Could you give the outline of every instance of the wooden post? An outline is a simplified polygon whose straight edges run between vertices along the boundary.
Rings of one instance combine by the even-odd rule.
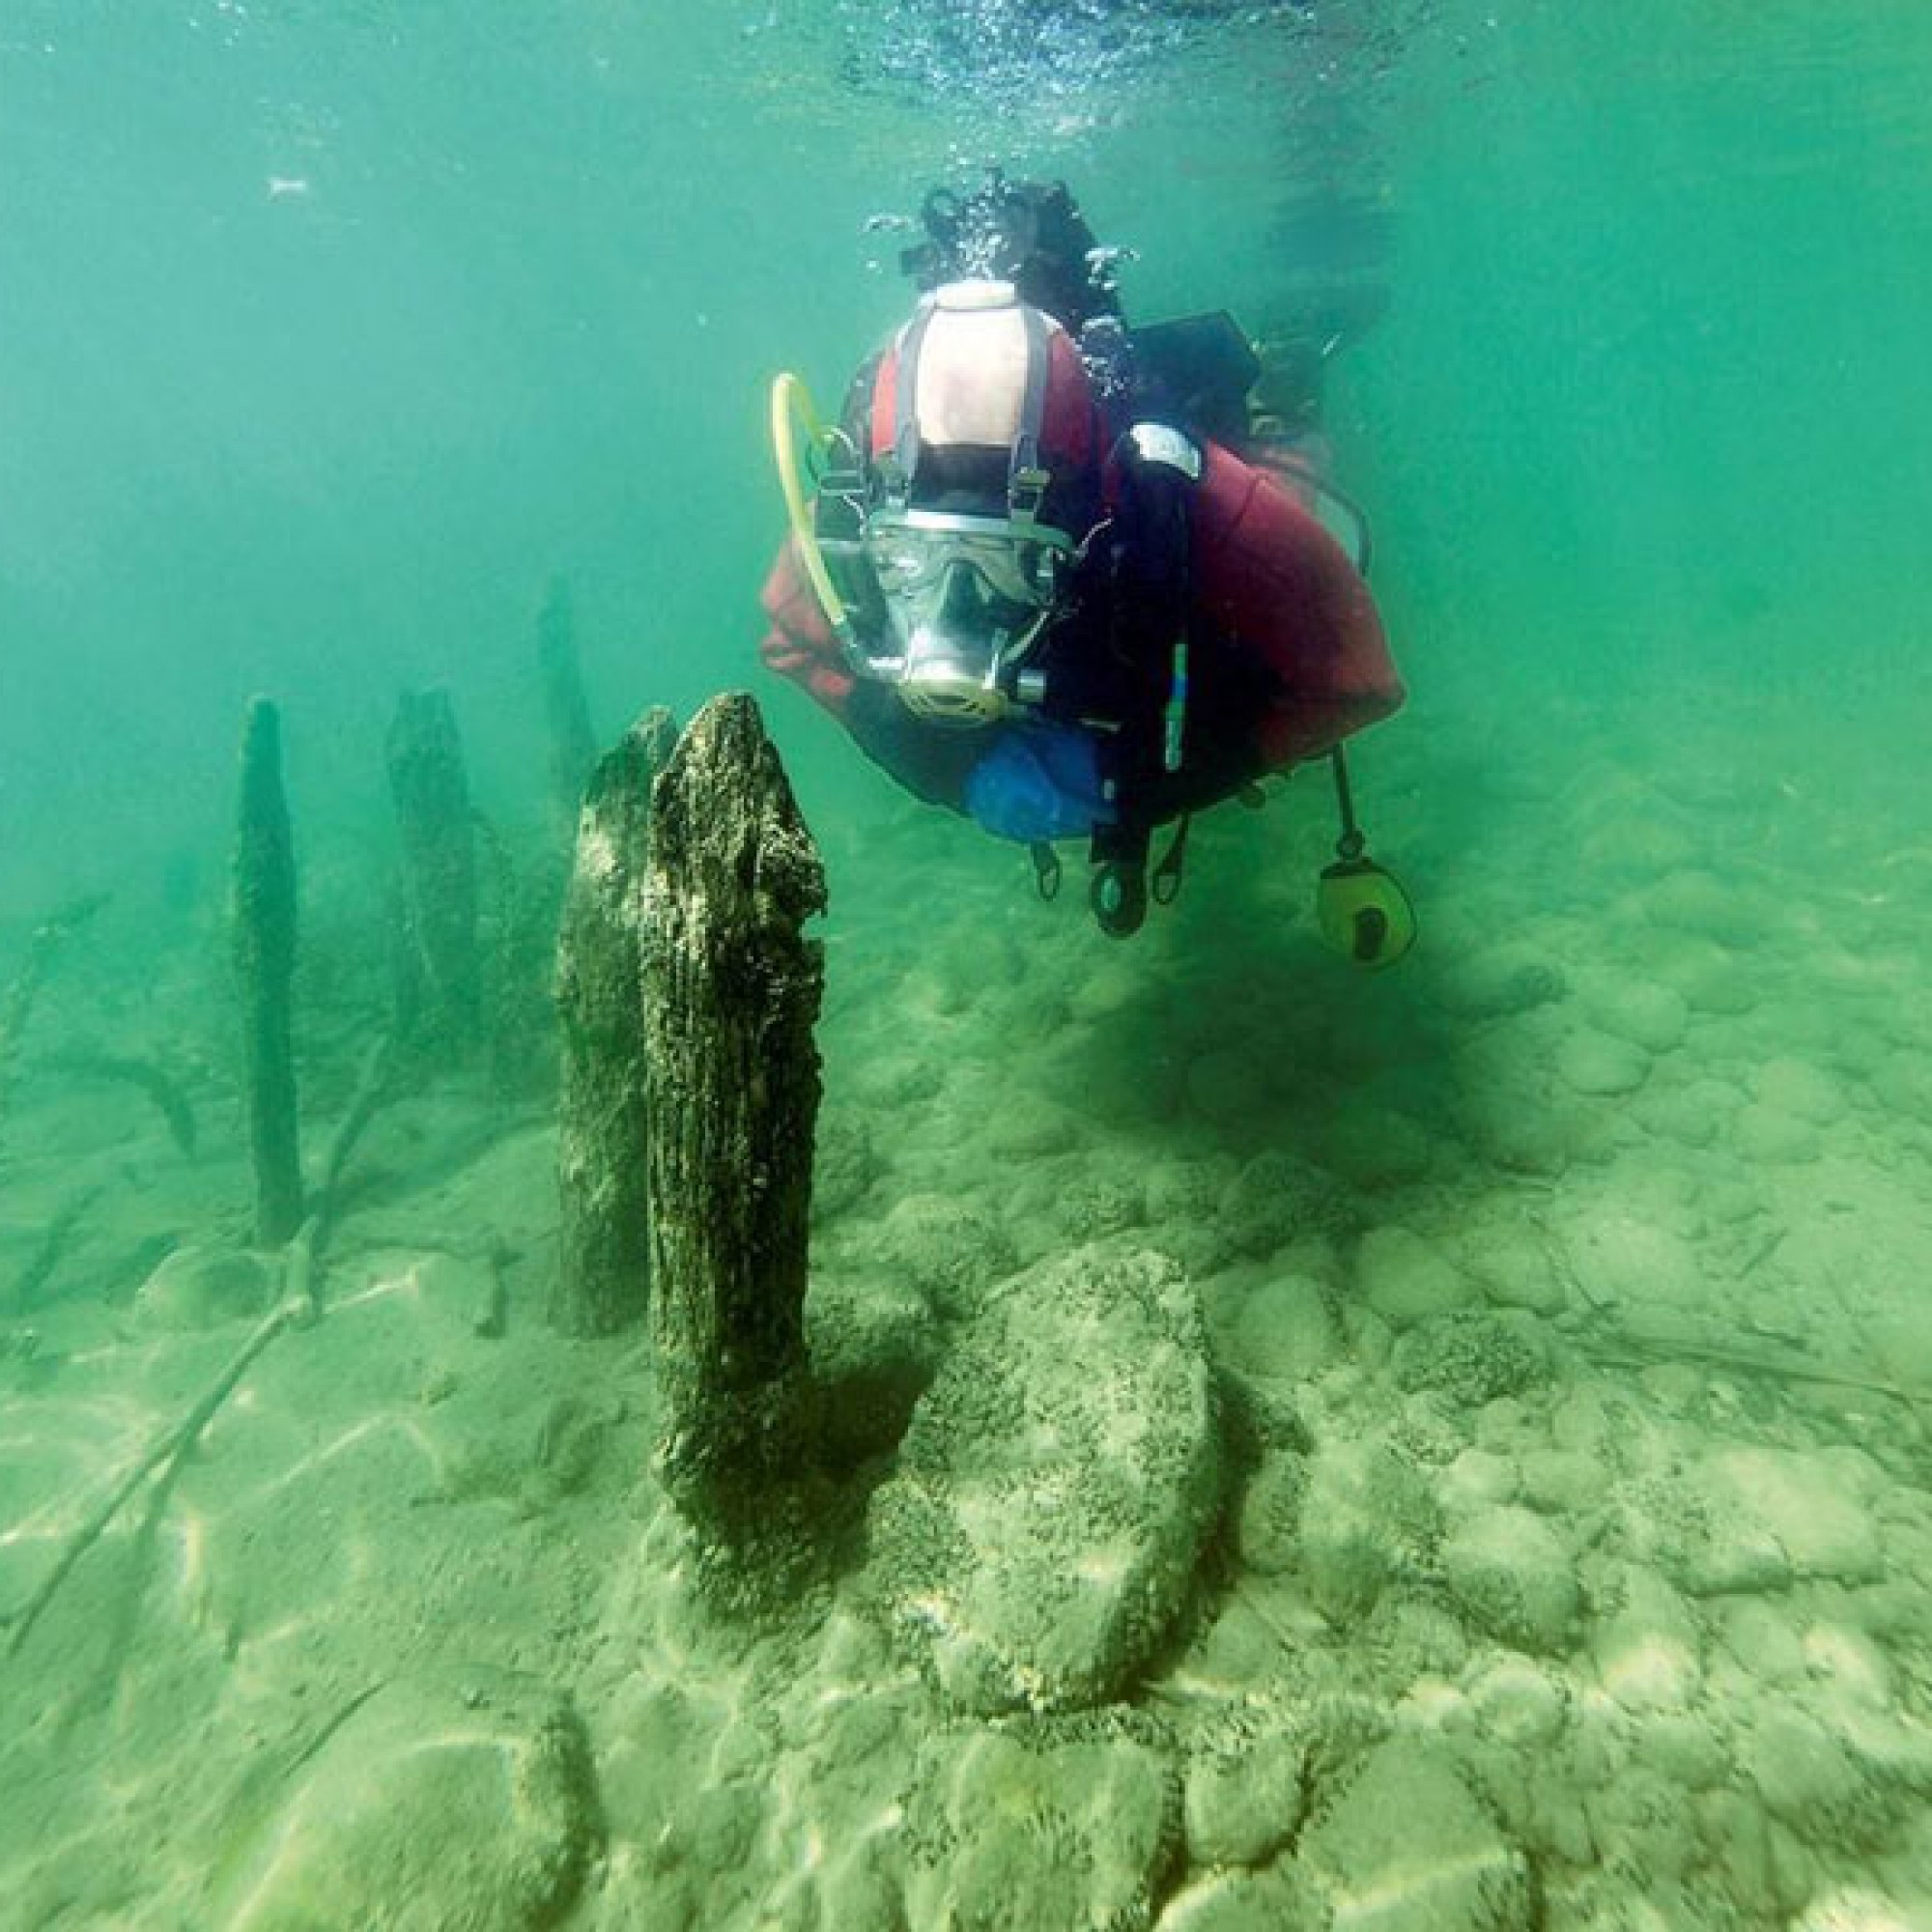
[[[281,1247],[296,1234],[303,1219],[303,1192],[299,1162],[297,1086],[292,1046],[291,997],[297,940],[296,867],[282,772],[279,710],[271,701],[258,696],[246,708],[241,753],[239,821],[233,869],[232,939],[243,1023],[243,1074],[256,1199],[255,1238],[265,1246]]]
[[[420,988],[424,1026],[443,1058],[461,1059],[478,1042],[482,1029],[482,980],[478,948],[475,834],[461,737],[447,692],[405,693],[386,739],[387,768],[402,846],[404,936],[409,966]]]
[[[556,823],[565,836],[578,824],[579,810],[597,753],[577,642],[571,599],[567,583],[560,576],[551,581],[538,620],[537,654],[549,746],[550,785]]]
[[[557,946],[555,993],[561,1027],[558,1154],[560,1225],[558,1279],[550,1313],[554,1326],[578,1336],[608,1335],[644,1322],[649,1292],[645,1018],[639,954],[639,922],[652,781],[670,756],[676,730],[668,709],[654,706],[597,765],[584,794]]]
[[[10,1096],[14,1059],[39,995],[57,951],[73,932],[96,915],[106,902],[104,895],[95,895],[77,899],[43,920],[31,935],[25,961],[0,999],[0,1121],[4,1121]]]
[[[733,694],[709,701],[683,735],[654,789],[641,927],[650,1122],[649,1196],[653,1329],[662,1406],[658,1463],[668,1490],[692,1524],[724,1545],[757,1539],[780,1493],[810,1469],[813,1429],[804,1326],[810,1189],[820,1074],[812,1032],[823,991],[822,948],[802,936],[803,922],[825,908],[824,869],[753,698]]]

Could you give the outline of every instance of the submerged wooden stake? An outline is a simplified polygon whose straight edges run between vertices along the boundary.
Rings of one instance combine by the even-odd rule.
[[[5,1119],[14,1059],[29,1019],[55,954],[71,934],[95,916],[105,902],[104,895],[91,895],[73,902],[44,919],[32,934],[25,962],[0,998],[0,1119]]]
[[[823,867],[753,698],[738,694],[712,699],[690,724],[655,786],[641,914],[650,1125],[649,1195],[653,1325],[662,1406],[658,1466],[688,1520],[727,1542],[760,1531],[774,1494],[810,1465],[812,1425],[804,1328],[810,1191],[820,1074],[812,1029],[822,1000],[823,952],[801,929],[826,904]]]
[[[549,746],[550,784],[555,820],[565,834],[576,824],[585,786],[597,758],[596,744],[582,678],[569,589],[562,578],[551,582],[538,620],[537,654]]]
[[[387,767],[402,849],[406,958],[422,990],[423,1019],[433,1044],[447,1058],[462,1058],[478,1042],[482,1026],[482,991],[478,943],[475,833],[463,749],[453,706],[446,691],[404,694],[386,740]]]
[[[239,821],[233,870],[232,939],[243,1025],[243,1074],[256,1199],[255,1236],[262,1245],[279,1247],[293,1237],[304,1217],[291,1014],[297,934],[296,873],[292,836],[282,776],[279,710],[272,702],[257,696],[246,708],[242,747]]]
[[[558,934],[555,992],[561,1027],[558,1170],[560,1220],[559,1271],[550,1318],[562,1331],[581,1336],[609,1335],[645,1321],[649,1288],[645,1015],[640,978],[639,921],[652,781],[669,758],[676,731],[668,709],[654,706],[599,763],[590,780],[579,820],[575,862]]]

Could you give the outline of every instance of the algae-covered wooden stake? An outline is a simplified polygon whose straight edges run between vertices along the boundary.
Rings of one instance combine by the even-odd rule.
[[[462,1058],[481,1037],[482,991],[478,940],[475,836],[464,753],[453,706],[446,691],[404,694],[386,739],[387,767],[402,850],[405,940],[409,963],[420,985],[423,1021],[435,1046],[447,1058]]]
[[[565,833],[576,824],[584,788],[597,758],[596,742],[582,678],[570,592],[563,578],[551,581],[537,622],[537,655],[549,748],[550,786],[556,823]]]
[[[44,919],[32,934],[25,962],[0,998],[0,1120],[5,1118],[15,1058],[29,1019],[57,952],[73,932],[93,918],[106,902],[103,895],[79,898]]]
[[[597,765],[586,789],[579,821],[575,862],[558,930],[555,993],[561,1028],[559,1112],[559,1273],[550,1314],[554,1326],[578,1336],[607,1335],[643,1323],[649,1292],[645,1031],[639,954],[639,918],[652,782],[670,755],[676,731],[668,709],[654,706]]]
[[[726,1540],[761,1529],[771,1497],[810,1463],[813,1415],[803,1327],[810,1176],[821,1074],[812,1034],[823,988],[822,948],[802,936],[803,923],[825,907],[824,869],[753,698],[736,694],[712,699],[687,728],[654,789],[641,918],[650,1126],[649,1195],[653,1328],[662,1406],[658,1467],[688,1520]]]
[[[279,709],[269,699],[256,697],[247,706],[242,742],[238,831],[233,868],[232,940],[243,1025],[243,1073],[256,1198],[255,1237],[266,1246],[281,1246],[296,1234],[303,1214],[291,1015],[297,935],[296,867],[282,773]]]

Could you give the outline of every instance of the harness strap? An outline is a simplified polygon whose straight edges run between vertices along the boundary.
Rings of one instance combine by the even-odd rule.
[[[919,363],[923,341],[934,312],[932,304],[922,305],[908,325],[899,344],[895,376],[894,453],[897,471],[895,483],[896,494],[908,493],[914,477],[921,443],[917,406]]]
[[[1010,451],[1008,485],[1009,511],[1016,521],[1031,522],[1037,513],[1048,478],[1040,464],[1040,440],[1051,364],[1051,335],[1045,317],[1037,309],[1022,302],[1020,310],[1026,339],[1027,374],[1020,421]]]

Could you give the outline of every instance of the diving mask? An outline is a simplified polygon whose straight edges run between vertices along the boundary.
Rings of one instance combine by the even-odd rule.
[[[970,726],[990,722],[1005,714],[1011,699],[1011,672],[1033,646],[1051,617],[1076,554],[1072,540],[1054,527],[1032,522],[932,511],[877,511],[866,521],[862,548],[897,652],[891,675],[907,709],[930,722]]]

